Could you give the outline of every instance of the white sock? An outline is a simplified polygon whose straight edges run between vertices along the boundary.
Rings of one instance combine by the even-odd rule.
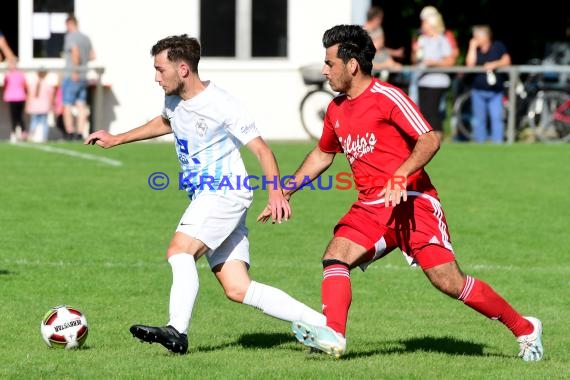
[[[184,253],[172,255],[168,260],[172,268],[173,279],[170,294],[170,299],[169,308],[170,318],[168,324],[172,326],[180,333],[186,334],[189,326],[193,308],[199,288],[199,280],[194,258],[191,254]]]
[[[311,324],[321,326],[326,325],[326,317],[322,314],[314,310],[293,298],[289,295],[281,290],[252,280],[242,303],[258,308],[266,314],[282,320],[291,322],[296,321],[302,321]]]

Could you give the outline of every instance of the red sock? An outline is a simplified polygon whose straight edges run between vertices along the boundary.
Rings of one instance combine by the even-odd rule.
[[[348,312],[351,302],[352,295],[351,290],[350,274],[348,266],[343,264],[333,264],[325,267],[323,271],[322,294],[323,313],[326,317],[328,326],[345,337]]]
[[[503,323],[516,337],[529,334],[535,329],[529,321],[525,319],[504,299],[497,293],[486,283],[468,275],[463,289],[458,299],[462,301],[471,308],[491,319],[497,319]]]

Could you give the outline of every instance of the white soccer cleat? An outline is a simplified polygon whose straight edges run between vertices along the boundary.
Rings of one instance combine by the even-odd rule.
[[[542,359],[544,351],[541,339],[542,331],[542,324],[540,320],[534,317],[523,317],[527,320],[534,326],[534,330],[531,334],[520,336],[516,339],[520,347],[520,351],[518,355],[520,357],[525,361],[538,361]]]
[[[295,334],[295,336],[300,342],[309,347],[317,349],[337,358],[346,352],[346,340],[343,336],[327,326],[318,326],[299,321],[295,321],[292,325],[292,330]]]

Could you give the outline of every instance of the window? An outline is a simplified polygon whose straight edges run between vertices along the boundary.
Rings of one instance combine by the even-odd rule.
[[[287,57],[287,0],[252,0],[252,57]]]
[[[32,20],[33,50],[33,58],[60,58],[63,49],[64,37],[66,32],[65,21],[67,14],[74,12],[74,0],[33,0],[33,16]]]
[[[202,55],[206,57],[235,57],[245,59],[256,57],[287,57],[287,13],[288,7],[287,0],[219,0],[215,1],[207,0],[200,0],[200,38],[202,46]]]
[[[228,57],[235,56],[236,22],[236,0],[219,0],[215,1],[207,0],[202,0],[200,11],[200,31],[202,50],[202,55],[216,57]]]

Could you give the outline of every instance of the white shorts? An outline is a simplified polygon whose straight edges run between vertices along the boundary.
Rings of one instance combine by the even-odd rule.
[[[176,232],[180,232],[203,242],[210,249],[205,253],[211,268],[230,260],[240,260],[249,265],[249,243],[247,238],[248,230],[245,224],[247,209],[241,200],[217,194],[205,193],[195,198],[187,208],[179,222]]]

